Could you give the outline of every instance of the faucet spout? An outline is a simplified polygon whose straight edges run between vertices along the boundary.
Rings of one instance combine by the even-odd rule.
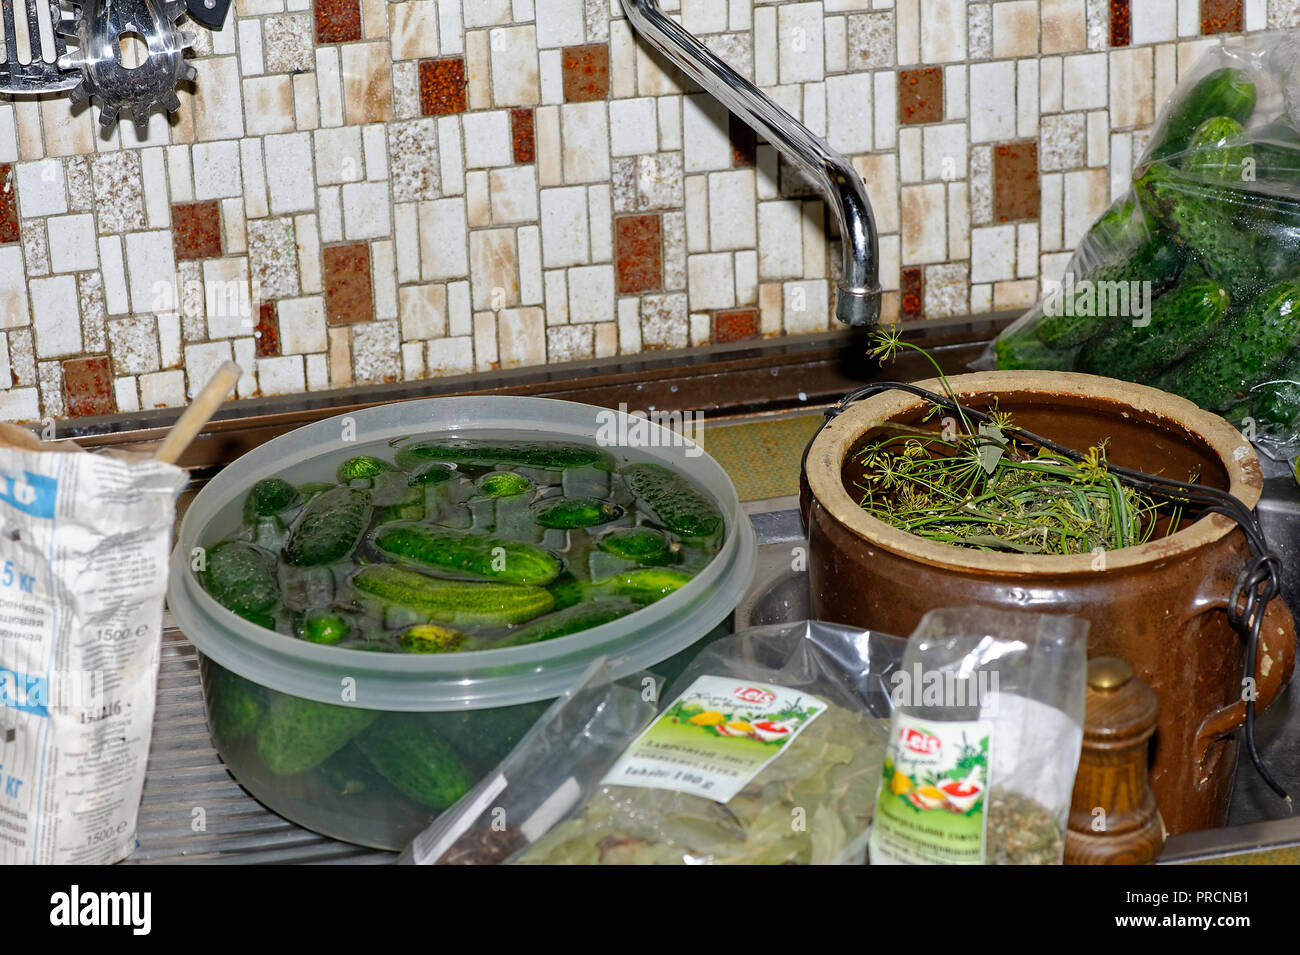
[[[879,320],[881,293],[878,272],[878,233],[864,182],[844,156],[834,150],[662,12],[658,0],[620,0],[629,19],[642,39],[663,55],[787,157],[818,187],[837,217],[843,245],[843,260],[836,291],[836,318],[849,325],[873,325]]]

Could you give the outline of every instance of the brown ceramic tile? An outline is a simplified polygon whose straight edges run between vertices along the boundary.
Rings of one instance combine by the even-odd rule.
[[[590,44],[565,48],[562,52],[562,74],[564,98],[566,102],[586,102],[606,99],[609,94],[609,50],[606,44]]]
[[[20,241],[20,234],[16,209],[16,177],[13,173],[11,164],[0,164],[0,244]]]
[[[369,246],[363,242],[345,245],[331,246],[323,248],[323,261],[327,322],[331,325],[343,325],[371,321],[373,317],[373,300]]]
[[[741,341],[759,337],[760,322],[758,309],[749,308],[715,312],[713,319],[713,343],[720,344]]]
[[[534,117],[532,108],[519,108],[511,110],[511,131],[514,162],[519,163],[531,163],[535,161]]]
[[[729,114],[729,132],[732,149],[732,166],[743,167],[755,166],[756,156],[757,135],[753,129],[733,114]]]
[[[190,260],[221,256],[223,252],[219,203],[215,200],[193,203],[175,204],[172,208],[173,243],[177,260]]]
[[[1243,19],[1243,0],[1201,0],[1201,21],[1202,33],[1207,35],[1211,34],[1241,32],[1244,28]]]
[[[943,117],[943,92],[942,69],[937,67],[912,70],[901,70],[898,75],[898,94],[899,122],[905,124],[916,124],[941,121]]]
[[[318,43],[350,42],[360,40],[362,35],[360,0],[314,0],[316,39]]]
[[[258,358],[276,357],[280,355],[280,348],[278,318],[278,310],[275,302],[260,303],[258,320],[254,333],[256,344],[256,353]]]
[[[1024,219],[1038,219],[1040,203],[1040,182],[1038,170],[1036,140],[996,145],[993,151],[993,215],[1000,222]]]
[[[615,219],[615,257],[617,290],[619,294],[632,294],[660,289],[662,284],[661,226],[659,214],[658,215],[622,216]]]
[[[1131,41],[1131,15],[1130,0],[1110,0],[1110,47],[1127,47]]]
[[[422,115],[440,115],[463,112],[467,109],[465,63],[461,56],[419,61],[419,91]]]
[[[921,319],[923,310],[923,274],[921,268],[908,268],[902,270],[901,281],[900,318],[905,321]]]
[[[116,412],[113,377],[108,356],[95,356],[62,361],[64,387],[67,412],[70,417],[110,414]]]

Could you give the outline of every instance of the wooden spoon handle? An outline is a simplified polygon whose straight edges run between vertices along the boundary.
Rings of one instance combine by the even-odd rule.
[[[243,374],[239,365],[232,361],[226,361],[218,369],[178,420],[153,455],[154,459],[165,463],[174,464],[217,410]]]

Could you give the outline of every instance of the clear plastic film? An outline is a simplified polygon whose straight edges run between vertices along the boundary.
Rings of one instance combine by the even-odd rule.
[[[1228,39],[1203,54],[1166,103],[1133,170],[1130,188],[1084,233],[1060,281],[1046,282],[1042,300],[999,336],[978,364],[985,368],[1077,371],[1134,381],[1177,394],[1229,419],[1268,456],[1287,461],[1300,449],[1300,78],[1300,34],[1275,33]]]
[[[713,644],[659,697],[647,691],[653,680],[633,677],[602,685],[598,673],[557,703],[492,775],[436,820],[403,857],[426,864],[709,864],[862,863],[884,754],[892,675],[901,664],[905,639],[815,621],[751,629]]]

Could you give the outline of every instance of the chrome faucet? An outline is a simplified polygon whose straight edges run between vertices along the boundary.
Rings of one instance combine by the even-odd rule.
[[[880,310],[877,228],[863,181],[845,157],[834,150],[662,12],[658,0],[621,0],[627,16],[640,36],[788,158],[817,186],[836,214],[843,243],[843,262],[836,295],[836,318],[849,325],[872,325],[878,321]]]

